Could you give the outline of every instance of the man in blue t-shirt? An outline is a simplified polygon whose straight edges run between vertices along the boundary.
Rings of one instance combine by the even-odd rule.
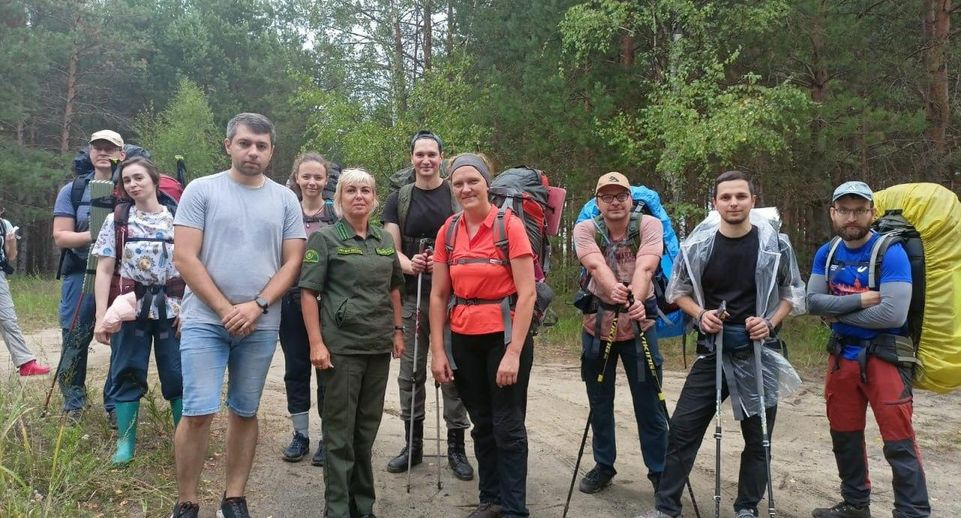
[[[829,344],[831,354],[825,386],[826,407],[841,484],[842,501],[833,507],[815,509],[812,514],[816,518],[870,518],[870,489],[864,434],[867,404],[871,405],[884,443],[883,452],[893,471],[895,518],[929,517],[930,509],[924,472],[912,424],[913,403],[910,371],[881,357],[897,357],[895,341],[909,341],[906,323],[912,292],[911,265],[901,244],[892,244],[876,263],[871,262],[872,254],[881,237],[870,229],[876,213],[871,189],[864,182],[852,181],[843,184],[834,191],[830,212],[834,231],[840,239],[827,242],[817,251],[808,285],[808,307],[811,314],[821,315],[831,326],[833,332]]]
[[[89,156],[94,168],[94,172],[75,179],[61,188],[57,196],[53,212],[53,228],[52,235],[55,245],[65,251],[59,273],[62,279],[61,299],[59,307],[59,320],[62,331],[62,358],[57,374],[59,384],[64,400],[64,412],[73,420],[78,420],[86,402],[85,385],[88,349],[92,339],[95,320],[95,301],[92,294],[82,295],[82,290],[89,247],[97,236],[91,236],[89,225],[90,209],[90,180],[108,180],[112,178],[113,160],[124,160],[124,141],[118,133],[110,130],[103,130],[93,133],[90,139]],[[109,399],[110,379],[107,375],[103,393],[104,407],[111,416],[112,423],[113,401]],[[78,187],[82,188],[82,195],[76,200],[73,191]]]

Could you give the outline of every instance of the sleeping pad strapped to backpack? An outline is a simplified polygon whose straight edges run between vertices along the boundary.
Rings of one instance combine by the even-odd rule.
[[[634,206],[632,210],[632,228],[638,228],[640,214],[650,215],[660,220],[663,226],[663,237],[664,249],[659,266],[652,280],[655,290],[659,312],[656,322],[656,330],[659,338],[682,336],[686,322],[685,314],[665,300],[664,293],[674,261],[680,251],[680,244],[667,211],[663,206],[657,192],[644,186],[631,186],[631,194]],[[575,224],[588,219],[600,218],[600,212],[592,196],[585,204],[578,216]],[[582,281],[586,271],[582,267]],[[586,289],[586,282],[582,282],[584,289]],[[606,246],[600,246],[603,251]],[[637,235],[639,241],[641,236]]]
[[[956,194],[938,184],[924,183],[897,185],[874,193],[874,201],[879,217],[873,227],[884,236],[890,235],[894,238],[882,241],[901,242],[911,262],[912,278],[912,299],[908,316],[908,328],[915,343],[918,365],[914,373],[914,387],[944,393],[961,387],[961,307],[961,204]],[[871,268],[871,273],[877,274],[879,264]]]

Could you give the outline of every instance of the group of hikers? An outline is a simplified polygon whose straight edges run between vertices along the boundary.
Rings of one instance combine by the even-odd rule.
[[[397,382],[406,444],[385,466],[389,473],[407,472],[423,462],[427,370],[432,374],[447,430],[447,464],[456,478],[469,482],[476,474],[466,454],[465,435],[470,429],[479,482],[478,501],[468,518],[530,516],[526,499],[528,459],[527,395],[534,355],[535,255],[520,215],[499,210],[490,197],[494,170],[484,154],[462,153],[445,160],[443,139],[425,130],[410,141],[413,181],[388,196],[378,224],[374,219],[379,203],[375,178],[362,168],[340,170],[331,201],[323,198],[334,165],[316,152],[298,155],[286,187],[265,176],[276,138],[272,123],[262,115],[242,112],[228,123],[224,146],[232,167],[188,183],[176,207],[161,203],[162,174],[148,158],[125,156],[123,138],[111,130],[98,131],[89,138],[93,170],[78,188],[75,180],[60,191],[54,210],[54,241],[66,250],[60,315],[64,354],[57,372],[67,418],[79,420],[86,405],[85,379],[88,344],[92,338],[111,347],[110,369],[103,392],[104,406],[118,430],[114,464],[124,465],[134,459],[140,398],[147,392],[147,370],[152,343],[162,391],[172,410],[178,495],[172,518],[197,517],[211,421],[220,410],[226,374],[225,482],[218,517],[249,517],[245,493],[258,439],[258,407],[278,338],[285,357],[285,384],[293,437],[280,456],[292,463],[310,456],[311,369],[316,369],[317,409],[322,428],[310,463],[324,468],[325,517],[374,517],[375,495],[372,449],[384,411],[391,358],[401,359]],[[733,512],[739,518],[756,517],[766,492],[770,517],[775,513],[770,472],[772,435],[777,413],[779,377],[794,374],[778,334],[789,314],[820,314],[832,327],[825,398],[843,499],[834,507],[813,509],[814,518],[869,518],[870,491],[864,433],[867,404],[874,410],[894,477],[894,517],[930,517],[923,467],[913,430],[910,373],[878,352],[903,340],[912,280],[906,253],[898,243],[885,249],[877,290],[870,290],[866,265],[878,236],[870,227],[875,215],[872,189],[861,181],[845,182],[834,191],[829,214],[838,239],[819,249],[806,289],[789,239],[755,207],[754,185],[745,172],[727,171],[714,180],[713,213],[685,237],[663,297],[690,317],[697,335],[697,353],[671,416],[664,401],[654,278],[664,250],[662,222],[635,210],[629,179],[616,171],[600,176],[593,194],[600,214],[573,227],[574,250],[587,275],[582,338],[581,374],[586,386],[594,465],[578,483],[583,494],[602,492],[617,474],[614,411],[616,365],[620,357],[631,393],[643,460],[656,497],[646,517],[681,517],[683,497],[699,447],[713,417],[720,449],[722,401],[729,397],[744,440]],[[91,183],[114,179],[121,200],[104,219],[98,235],[91,232],[91,211],[103,202],[91,193]],[[92,298],[83,296],[88,251],[98,258]],[[721,503],[719,477],[714,498],[716,517]]]

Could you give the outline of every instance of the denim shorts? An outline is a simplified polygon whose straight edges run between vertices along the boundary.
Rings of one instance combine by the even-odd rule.
[[[183,379],[183,416],[199,416],[217,413],[220,409],[225,370],[228,374],[227,387],[227,406],[234,413],[242,417],[256,416],[265,382],[278,340],[278,331],[274,329],[256,330],[245,338],[232,337],[221,324],[184,324],[181,334],[181,360]]]

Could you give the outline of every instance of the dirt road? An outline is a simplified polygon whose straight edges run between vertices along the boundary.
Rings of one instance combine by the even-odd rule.
[[[529,395],[528,426],[530,447],[528,501],[532,517],[557,517],[561,514],[587,412],[586,397],[576,364],[568,359],[542,356],[536,359]],[[799,393],[782,402],[773,438],[773,465],[778,516],[785,518],[810,516],[810,508],[836,502],[838,482],[818,379],[809,381]],[[291,464],[280,461],[279,452],[291,438],[283,382],[283,357],[279,349],[273,361],[261,407],[261,437],[248,493],[252,514],[262,517],[320,517],[323,510],[323,471],[306,462]],[[384,416],[374,453],[378,499],[376,511],[380,517],[463,517],[476,503],[476,482],[460,482],[442,464],[442,490],[436,489],[436,458],[413,470],[411,494],[406,494],[406,475],[391,475],[382,469],[403,444],[403,423],[398,419],[399,407],[396,385],[397,361],[393,362]],[[961,517],[961,500],[956,489],[961,473],[961,393],[943,396],[921,391],[915,397],[915,424],[924,457],[934,517]],[[626,384],[620,370],[617,391],[618,474],[610,488],[594,496],[574,492],[569,517],[633,517],[652,506],[652,492],[641,457]],[[722,516],[732,516],[741,445],[740,431],[727,406],[723,421],[724,431],[722,469]],[[892,501],[891,472],[882,456],[880,435],[869,417],[868,452],[872,472],[874,516],[889,516]],[[705,439],[691,479],[703,516],[713,515],[714,469],[713,424]],[[30,336],[30,341],[45,359],[55,365],[59,343],[55,330]],[[210,497],[201,516],[210,518],[220,490],[218,470],[208,470]],[[683,383],[683,372],[667,372],[665,387],[671,407]],[[96,346],[91,361],[98,371],[93,376],[95,386],[101,380],[107,356],[106,347]],[[429,391],[426,436],[434,437],[434,390]],[[593,466],[589,445],[580,469],[584,473]],[[0,351],[0,365],[11,368],[5,348]],[[320,436],[317,416],[312,416],[312,437]],[[685,516],[694,516],[685,496]],[[432,442],[426,448],[434,453]]]

